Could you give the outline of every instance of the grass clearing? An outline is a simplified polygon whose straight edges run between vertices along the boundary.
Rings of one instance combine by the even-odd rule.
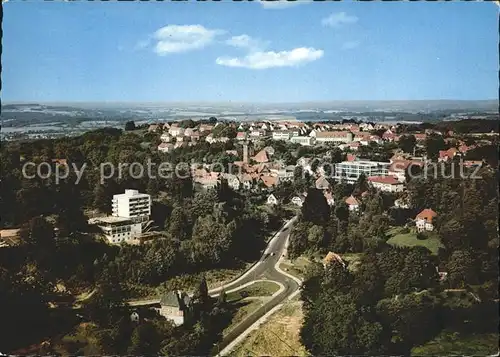
[[[248,316],[260,308],[267,300],[264,298],[251,298],[253,299],[238,300],[240,301],[231,303],[233,312],[235,312],[232,318],[231,322],[223,331],[223,336],[225,336],[234,328]]]
[[[353,272],[355,272],[359,266],[361,262],[361,260],[363,253],[346,253],[344,254],[339,254],[342,259],[348,263],[348,269]]]
[[[296,259],[290,260],[286,258],[282,261],[280,265],[280,269],[281,269],[300,279],[304,279],[304,276],[307,269],[311,262],[309,258],[301,256]]]
[[[287,303],[276,313],[271,316],[268,321],[261,326],[258,330],[254,331],[242,341],[231,354],[231,356],[239,357],[248,356],[308,356],[307,352],[300,342],[299,332],[303,321],[302,302],[294,300]]]
[[[457,332],[444,331],[433,340],[421,346],[414,347],[411,352],[411,356],[449,356],[454,355],[485,356],[497,354],[499,350],[499,338],[498,334],[484,334],[462,335]]]
[[[264,297],[271,296],[280,289],[279,285],[275,283],[271,282],[266,282],[258,282],[239,290],[234,292],[228,293],[226,297],[227,301],[234,301],[243,299],[247,297]]]
[[[391,245],[403,247],[404,246],[409,247],[418,246],[422,246],[427,248],[433,253],[431,254],[437,255],[439,248],[443,246],[439,238],[436,233],[430,232],[428,233],[429,237],[425,240],[421,240],[417,239],[417,235],[415,229],[410,229],[406,232],[404,227],[393,227],[386,232],[389,237],[387,243]]]

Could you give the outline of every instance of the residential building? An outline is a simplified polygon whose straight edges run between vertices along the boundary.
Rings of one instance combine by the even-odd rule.
[[[315,187],[320,190],[327,190],[331,188],[330,184],[327,179],[323,176],[320,176],[315,182]]]
[[[292,203],[297,206],[302,207],[303,204],[305,200],[305,195],[301,194],[301,195],[294,196],[291,200]]]
[[[423,161],[409,160],[402,159],[398,158],[398,159],[391,160],[391,164],[388,169],[388,175],[396,177],[400,182],[406,182],[406,172],[408,168],[414,172],[412,168],[414,166],[423,167],[424,165]]]
[[[278,204],[278,200],[274,194],[270,194],[267,199],[267,204],[272,205],[276,205]]]
[[[345,199],[345,203],[347,204],[349,211],[357,212],[359,209],[360,204],[359,202],[355,197],[351,195],[351,196]]]
[[[380,190],[384,192],[401,192],[405,189],[403,183],[399,181],[396,177],[392,176],[372,176],[367,178],[369,183],[375,188]]]
[[[168,293],[163,295],[160,300],[160,314],[167,319],[172,321],[176,325],[178,326],[183,324],[185,320],[187,313],[191,303],[190,297],[185,293],[178,291],[172,291]]]
[[[181,127],[176,124],[172,124],[169,130],[169,134],[173,136],[173,137],[182,136],[184,135],[184,128]]]
[[[459,150],[455,148],[451,148],[447,150],[440,150],[439,152],[439,156],[438,161],[446,162],[452,159],[458,154],[460,154]]]
[[[325,267],[334,262],[338,262],[339,263],[345,268],[346,266],[345,262],[342,259],[338,254],[331,252],[329,252],[325,257],[323,260],[323,264],[324,266]]]
[[[365,160],[356,160],[354,161],[346,161],[339,163],[335,165],[335,173],[334,178],[339,182],[343,180],[350,184],[355,183],[361,174],[363,174],[367,177],[372,176],[386,176],[388,173],[388,168],[391,163],[369,161]]]
[[[247,134],[246,132],[241,131],[237,133],[236,138],[238,140],[247,140],[248,135]]]
[[[265,163],[269,162],[268,154],[266,150],[264,149],[263,149],[255,155],[252,159],[257,162],[260,163]]]
[[[154,132],[158,131],[159,127],[159,125],[155,124],[151,124],[150,126],[149,124],[148,131],[149,132]]]
[[[303,146],[310,146],[314,145],[315,141],[315,139],[314,137],[304,136],[292,136],[290,140],[291,142],[292,143],[299,144]]]
[[[232,188],[234,190],[239,190],[241,185],[240,181],[236,175],[228,174],[224,176],[227,180],[228,186]]]
[[[324,196],[329,206],[333,206],[335,203],[335,201],[332,192],[328,190],[329,191],[324,191]]]
[[[418,232],[429,231],[433,231],[434,229],[433,220],[436,216],[437,218],[437,213],[431,209],[424,209],[417,215],[415,219],[416,227]]]
[[[260,179],[263,183],[265,187],[269,189],[274,187],[278,185],[279,180],[278,177],[270,176],[261,176]]]

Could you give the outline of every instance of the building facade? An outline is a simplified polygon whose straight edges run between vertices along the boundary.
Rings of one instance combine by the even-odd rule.
[[[348,183],[352,184],[356,182],[360,175],[363,174],[367,177],[374,176],[387,176],[390,163],[369,161],[363,160],[356,160],[354,161],[346,161],[339,163],[335,165],[335,170],[334,177],[337,182],[344,180]]]

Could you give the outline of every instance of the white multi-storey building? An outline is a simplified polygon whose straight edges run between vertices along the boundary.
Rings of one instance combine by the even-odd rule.
[[[112,203],[112,216],[119,217],[129,218],[135,221],[144,221],[148,220],[151,213],[151,195],[139,193],[137,190],[128,189],[122,194],[117,194],[113,196]]]
[[[140,237],[143,232],[143,226],[147,225],[151,211],[151,199],[150,195],[140,193],[136,190],[128,189],[122,194],[117,194],[113,196],[112,203],[112,216],[99,218],[95,219],[95,223],[101,228],[108,241],[115,244],[125,242],[129,242]]]
[[[339,163],[335,165],[335,171],[334,178],[339,182],[344,179],[347,183],[355,183],[361,174],[364,174],[367,178],[371,176],[387,176],[390,163],[369,161],[365,160],[360,160],[358,161],[346,161]]]
[[[314,137],[304,136],[294,136],[289,140],[293,143],[297,143],[303,146],[310,146],[314,144],[315,140],[315,138]]]
[[[272,139],[275,140],[289,140],[291,136],[291,133],[288,131],[273,131],[272,135]]]

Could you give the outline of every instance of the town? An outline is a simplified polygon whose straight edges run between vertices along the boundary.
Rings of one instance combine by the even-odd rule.
[[[498,25],[500,2],[386,2],[284,0],[107,2],[57,1],[51,3],[2,0],[2,84],[0,112],[0,279],[0,356],[414,356],[499,356],[499,269],[498,190],[499,174]]]

